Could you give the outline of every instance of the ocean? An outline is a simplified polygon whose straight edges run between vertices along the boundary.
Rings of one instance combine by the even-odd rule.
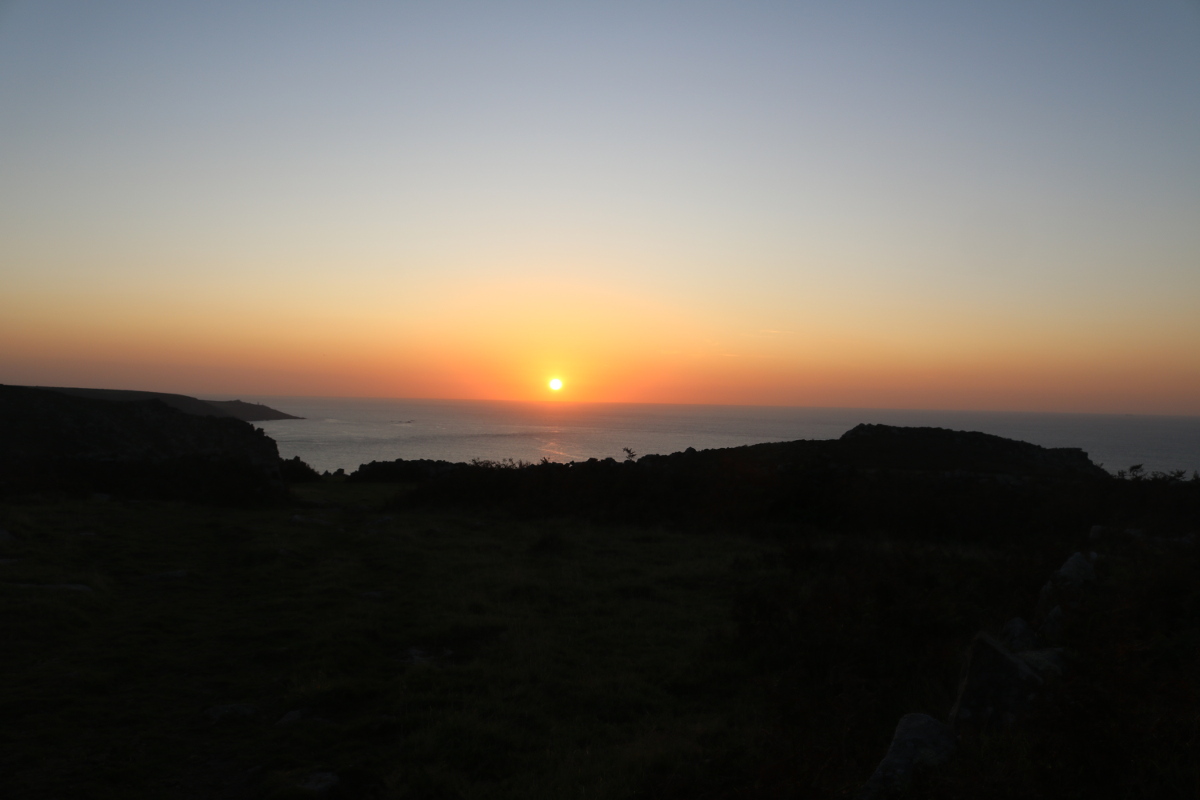
[[[246,397],[305,419],[254,423],[276,441],[283,458],[299,457],[319,471],[353,470],[367,461],[421,458],[466,461],[473,459],[539,461],[544,458],[561,462],[611,457],[621,460],[627,447],[639,455],[736,446],[775,441],[836,438],[859,423],[938,427],[989,433],[1050,447],[1076,447],[1085,450],[1094,462],[1113,472],[1141,463],[1147,471],[1200,470],[1200,417],[782,407],[625,404],[599,404],[290,397]]]

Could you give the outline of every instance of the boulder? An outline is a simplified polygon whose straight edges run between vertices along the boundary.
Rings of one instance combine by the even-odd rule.
[[[1047,617],[1057,609],[1059,614],[1065,610],[1076,610],[1080,608],[1086,586],[1097,581],[1092,559],[1080,552],[1076,552],[1056,571],[1040,590],[1034,618],[1041,620],[1044,628]]]
[[[1053,644],[1058,644],[1062,639],[1065,619],[1061,606],[1055,605],[1045,616],[1040,627],[1040,634],[1042,639],[1048,643]]]
[[[954,735],[949,727],[929,715],[911,712],[900,719],[887,752],[871,777],[858,793],[858,800],[872,800],[889,797],[904,793],[911,783],[912,777],[917,771],[938,766],[946,761],[955,749]]]
[[[1002,642],[1009,650],[1015,653],[1037,649],[1039,645],[1037,634],[1029,624],[1021,617],[1015,617],[1007,622],[1001,631]]]
[[[1057,647],[1026,650],[1016,655],[1044,679],[1059,677],[1064,673],[1066,667],[1063,657],[1064,649]]]
[[[984,632],[979,632],[968,649],[956,702],[950,714],[950,725],[958,735],[971,735],[1000,726],[1013,724],[1028,707],[1043,684],[1043,679],[1027,664],[1008,650],[995,638]]]
[[[1058,571],[1055,576],[1059,585],[1067,589],[1076,590],[1082,588],[1085,584],[1096,580],[1095,570],[1089,559],[1080,552],[1075,552]]]
[[[1043,619],[1051,610],[1059,605],[1058,598],[1058,594],[1053,579],[1046,582],[1040,590],[1035,610],[1035,619]]]

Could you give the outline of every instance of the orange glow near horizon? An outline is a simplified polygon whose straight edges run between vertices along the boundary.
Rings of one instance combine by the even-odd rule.
[[[0,383],[91,386],[237,396],[307,395],[575,402],[606,402],[1200,414],[1200,352],[1194,332],[1148,318],[1116,318],[1102,330],[1071,319],[1064,311],[1017,325],[995,309],[924,309],[904,315],[868,298],[838,315],[814,303],[798,306],[790,323],[750,326],[721,307],[688,308],[652,292],[619,291],[609,285],[539,279],[478,284],[467,292],[445,293],[421,304],[381,292],[349,302],[319,302],[326,296],[290,289],[290,302],[262,308],[253,297],[236,294],[172,294],[147,288],[129,297],[101,286],[83,286],[49,297],[28,293],[0,298]],[[549,375],[570,383],[569,390],[549,388]]]
[[[32,320],[0,313],[0,339],[10,344],[0,356],[2,383],[128,388],[235,397],[302,395],[580,402],[656,403],[1200,414],[1200,357],[1182,345],[1151,354],[1133,339],[1037,346],[1036,335],[1000,342],[984,333],[948,342],[911,335],[901,338],[862,326],[855,330],[822,323],[784,334],[732,331],[659,308],[645,314],[645,304],[629,302],[617,325],[603,323],[610,306],[576,308],[574,314],[503,326],[479,309],[453,309],[440,320],[472,320],[460,325],[422,321],[412,327],[381,318],[347,317],[309,328],[281,315],[218,330],[179,314],[173,322],[125,315],[121,327],[82,314],[67,318]],[[551,388],[546,375],[563,376],[562,365],[569,365],[571,393]]]

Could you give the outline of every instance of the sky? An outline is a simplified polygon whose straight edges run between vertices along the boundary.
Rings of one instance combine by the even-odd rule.
[[[1196,0],[915,2],[223,2],[0,2],[0,383],[125,388],[235,397],[300,395],[1200,414],[1200,3]]]

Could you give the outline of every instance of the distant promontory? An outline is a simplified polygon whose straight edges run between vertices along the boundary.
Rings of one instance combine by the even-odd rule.
[[[86,398],[122,402],[134,402],[154,399],[185,413],[198,416],[227,417],[249,422],[295,419],[303,419],[258,403],[249,403],[241,400],[207,401],[185,395],[144,391],[55,387],[30,387]]]

